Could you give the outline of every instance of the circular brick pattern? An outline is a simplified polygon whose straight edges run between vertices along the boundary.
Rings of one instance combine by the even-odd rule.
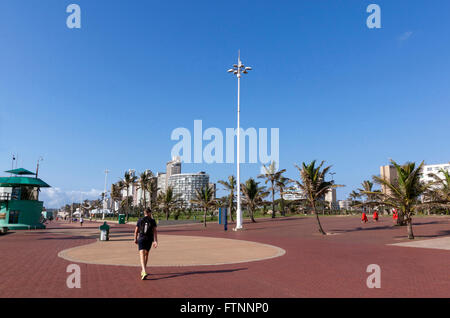
[[[163,235],[158,235],[159,246],[155,249],[151,248],[148,266],[186,266],[219,265],[240,263],[258,261],[278,257],[285,254],[285,250],[275,246],[254,242],[241,240],[195,236]],[[92,264],[133,266],[140,266],[139,256],[137,246],[134,242],[132,237],[129,235],[116,235],[109,241],[101,241],[64,250],[59,253],[58,256],[72,262]]]

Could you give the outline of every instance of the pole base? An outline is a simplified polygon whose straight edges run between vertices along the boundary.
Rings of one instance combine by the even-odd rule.
[[[233,229],[234,232],[246,230],[242,227],[238,228],[236,227],[234,228]]]

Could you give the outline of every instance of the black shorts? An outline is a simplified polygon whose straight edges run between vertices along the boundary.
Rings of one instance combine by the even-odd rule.
[[[145,250],[149,251],[153,242],[153,241],[145,239],[139,239],[138,242],[138,250]]]

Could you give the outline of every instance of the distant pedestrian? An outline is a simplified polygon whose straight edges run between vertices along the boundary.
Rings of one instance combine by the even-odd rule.
[[[152,214],[150,208],[146,208],[144,212],[145,216],[139,219],[136,226],[134,236],[134,240],[138,247],[140,257],[141,267],[141,279],[145,280],[148,275],[146,269],[147,264],[148,260],[149,251],[152,245],[156,249],[158,245],[157,236],[157,226],[155,221],[152,217]]]
[[[378,216],[378,211],[375,210],[373,213],[373,220],[376,222],[378,222],[379,214]]]
[[[397,224],[398,222],[398,213],[396,209],[393,209],[393,220],[394,224]]]
[[[368,220],[367,216],[365,212],[363,212],[362,215],[361,222],[363,223],[367,223],[368,221]]]
[[[83,225],[84,220],[83,219],[80,215],[80,226],[84,226]]]

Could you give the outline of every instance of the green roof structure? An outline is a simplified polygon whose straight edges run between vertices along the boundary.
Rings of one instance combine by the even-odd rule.
[[[5,171],[14,175],[7,177],[0,177],[0,228],[5,228],[14,230],[41,229],[46,228],[42,221],[43,202],[39,200],[39,188],[48,188],[51,186],[37,177],[36,174],[22,168]]]
[[[36,175],[36,174],[26,169],[22,168],[17,168],[19,169],[9,170],[4,172],[9,173],[17,175]]]
[[[31,186],[43,188],[47,188],[51,186],[46,183],[39,178],[25,177],[0,177],[0,187],[8,187],[27,186]]]

